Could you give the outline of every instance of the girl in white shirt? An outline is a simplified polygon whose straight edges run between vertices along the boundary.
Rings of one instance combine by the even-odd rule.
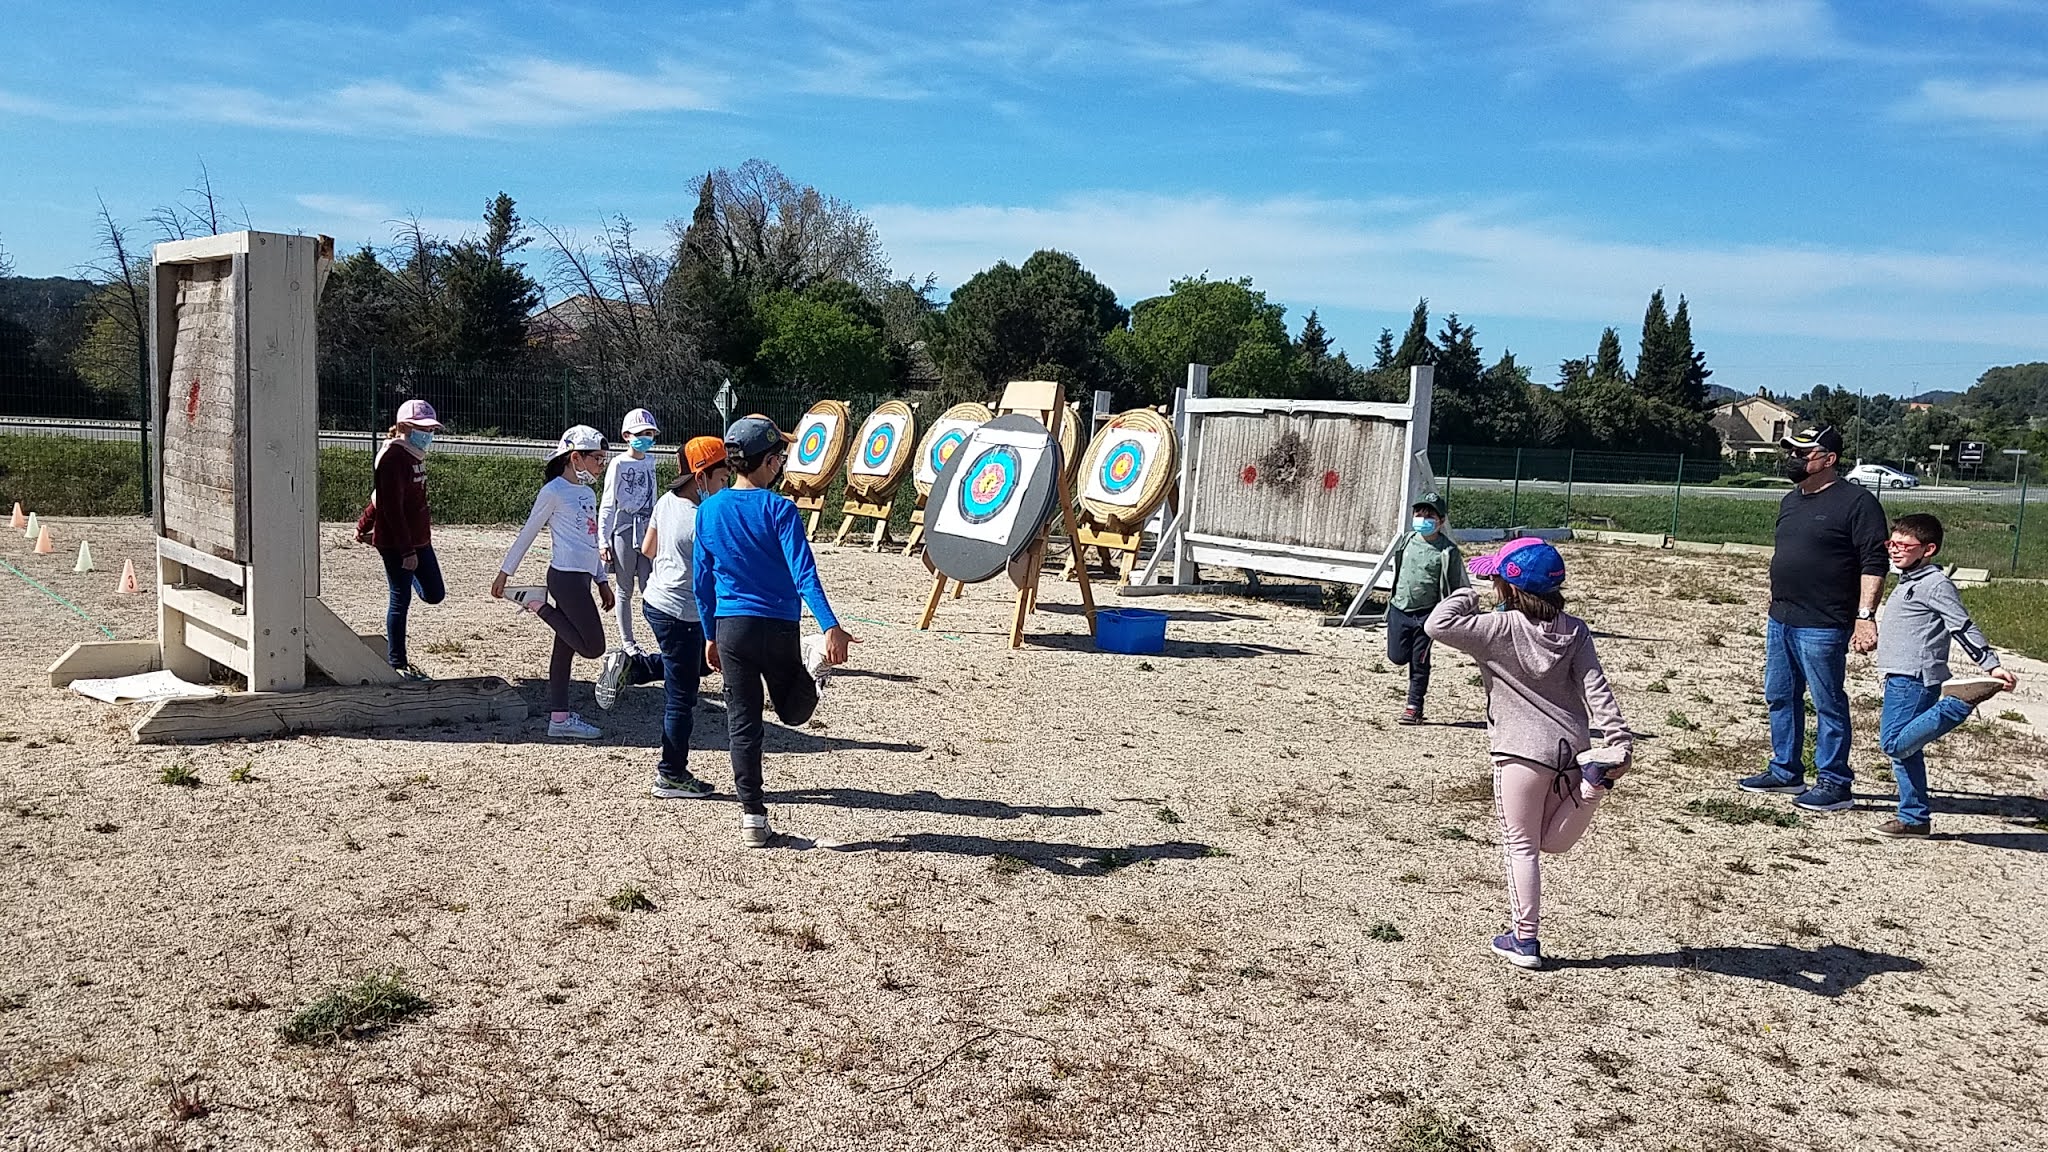
[[[598,515],[600,556],[616,580],[616,615],[625,654],[634,658],[644,654],[636,639],[632,605],[636,585],[644,594],[653,564],[640,551],[656,502],[656,460],[651,454],[659,430],[647,408],[635,408],[624,417],[622,430],[627,440],[627,452],[612,456],[605,473]]]
[[[535,613],[556,632],[548,674],[549,736],[594,740],[602,733],[568,708],[568,684],[574,656],[596,659],[605,653],[605,630],[591,591],[593,582],[607,612],[616,605],[600,554],[596,496],[590,489],[605,466],[606,442],[597,429],[579,425],[566,430],[546,465],[547,480],[537,496],[531,513],[490,587],[493,597],[507,597],[507,583],[545,525],[550,533],[551,553],[545,588],[515,588],[509,597],[524,610]]]

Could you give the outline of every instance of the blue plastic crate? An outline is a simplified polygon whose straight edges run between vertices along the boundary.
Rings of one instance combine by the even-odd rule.
[[[1163,651],[1168,617],[1165,612],[1132,608],[1112,608],[1097,610],[1095,639],[1098,650],[1126,654],[1156,654]]]

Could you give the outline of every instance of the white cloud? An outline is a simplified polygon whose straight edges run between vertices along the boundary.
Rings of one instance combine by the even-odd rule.
[[[315,232],[336,237],[346,249],[366,241],[380,246],[392,241],[401,220],[414,214],[384,203],[346,195],[308,193],[294,196],[292,201],[307,212],[306,217],[289,221],[289,228],[302,232]],[[420,216],[420,225],[427,236],[453,240],[480,232],[480,218],[467,219]]]
[[[1760,59],[1814,57],[1841,51],[1833,15],[1824,0],[1544,0],[1542,10],[1549,19],[1568,30],[1571,40],[1641,73],[1680,72],[1733,65]]]
[[[1899,110],[1907,118],[1947,121],[2015,135],[2037,135],[2048,133],[2048,80],[2021,80],[1982,82],[1955,80],[1933,80],[1923,83],[1917,97]]]
[[[2008,345],[2016,332],[2048,330],[2048,269],[2030,262],[1985,256],[1790,245],[1664,246],[1599,239],[1567,224],[1507,218],[1496,211],[1426,209],[1407,204],[1287,197],[1262,200],[1099,193],[1043,206],[873,206],[866,211],[889,240],[892,263],[957,284],[999,258],[1017,262],[1042,246],[1071,251],[1130,302],[1165,290],[1172,279],[1187,275],[1252,276],[1259,287],[1302,312],[1312,306],[1403,313],[1421,296],[1468,316],[1512,317],[1596,325],[1622,323],[1640,314],[1643,300],[1655,286],[1686,295],[1718,330],[1857,340],[1914,338]],[[2009,296],[2004,314],[1985,308],[1979,295],[1997,292]]]
[[[717,106],[700,81],[671,68],[640,74],[530,57],[459,72],[445,72],[425,86],[386,79],[357,82],[323,93],[282,97],[242,87],[188,86],[172,90],[169,100],[179,112],[197,118],[253,126],[360,133],[411,133],[431,135],[487,135],[519,129],[611,120],[642,113],[708,110]]]

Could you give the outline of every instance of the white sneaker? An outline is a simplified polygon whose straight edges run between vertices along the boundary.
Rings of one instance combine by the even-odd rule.
[[[1991,676],[1962,676],[1949,679],[1941,687],[1941,695],[1960,699],[1973,706],[1991,699],[2004,689],[2004,682]]]
[[[804,638],[801,648],[803,661],[807,671],[822,691],[831,672],[831,666],[826,663],[826,638],[821,634],[815,634]]]
[[[573,712],[563,721],[550,721],[548,731],[549,737],[591,740],[601,737],[601,730],[583,720],[579,714]]]
[[[742,830],[743,842],[750,847],[767,847],[772,842],[774,833],[769,829],[765,815],[742,814]]]
[[[594,683],[594,691],[596,702],[601,709],[610,710],[615,704],[631,659],[625,650],[613,649],[606,652],[602,658],[600,669]]]
[[[543,586],[518,586],[507,588],[504,593],[504,599],[515,606],[518,610],[537,614],[542,606],[546,603],[547,591]]]

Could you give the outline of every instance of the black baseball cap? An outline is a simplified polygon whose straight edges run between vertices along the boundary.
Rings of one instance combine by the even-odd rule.
[[[1440,518],[1445,515],[1445,507],[1441,496],[1434,491],[1423,493],[1417,497],[1411,506],[1411,511],[1415,508],[1427,507]]]
[[[1815,449],[1840,456],[1844,449],[1844,442],[1840,433],[1831,426],[1820,428],[1809,428],[1780,440],[1781,447],[1789,451],[1804,453]]]
[[[792,441],[793,437],[782,432],[771,418],[754,413],[736,421],[725,431],[724,440],[729,455],[743,457],[749,460],[757,459]]]

